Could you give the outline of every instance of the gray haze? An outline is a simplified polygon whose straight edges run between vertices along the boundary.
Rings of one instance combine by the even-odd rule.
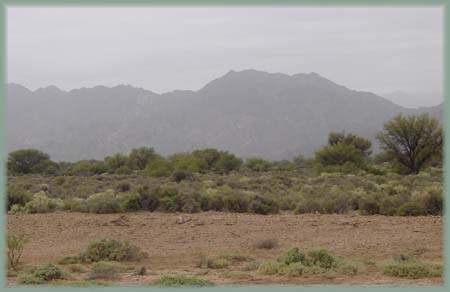
[[[362,8],[302,7],[277,8],[271,7],[200,7],[178,8],[174,7],[96,8],[35,8],[9,7],[7,15],[7,40],[8,82],[20,83],[31,89],[54,85],[66,90],[99,85],[113,86],[121,84],[129,84],[161,93],[179,89],[197,90],[210,80],[221,76],[230,70],[252,69],[290,74],[315,72],[349,88],[374,92],[380,94],[402,91],[414,94],[421,93],[437,93],[437,99],[428,101],[427,97],[400,105],[412,107],[437,105],[442,99],[443,73],[443,8],[366,7]]]

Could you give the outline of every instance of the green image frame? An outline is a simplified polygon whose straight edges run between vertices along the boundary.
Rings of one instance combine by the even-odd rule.
[[[389,6],[406,7],[411,6],[442,7],[444,15],[444,24],[443,33],[444,47],[443,52],[444,56],[444,116],[443,121],[445,137],[444,148],[444,197],[449,199],[450,167],[450,162],[448,158],[450,154],[450,128],[448,127],[450,111],[449,107],[450,91],[450,0],[315,0],[184,0],[53,0],[0,0],[0,147],[2,158],[2,163],[0,163],[0,193],[2,197],[0,212],[0,289],[19,291],[36,291],[59,290],[75,291],[100,290],[122,291],[125,289],[135,291],[199,291],[248,291],[327,291],[332,289],[336,292],[353,290],[378,291],[449,291],[450,287],[448,282],[450,278],[449,259],[450,227],[449,216],[443,216],[444,228],[443,233],[444,245],[444,286],[402,286],[398,287],[380,286],[329,286],[222,286],[203,288],[166,288],[151,286],[129,287],[97,287],[33,286],[6,287],[6,262],[5,258],[6,244],[6,182],[7,178],[6,169],[7,154],[6,149],[6,73],[7,61],[6,56],[7,8],[23,6],[94,6],[98,7],[107,6],[363,6],[367,7],[374,6]],[[446,199],[444,203],[444,213],[448,214],[450,201]]]

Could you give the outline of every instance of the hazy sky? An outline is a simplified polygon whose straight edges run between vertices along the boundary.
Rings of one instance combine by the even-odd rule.
[[[289,74],[315,72],[349,88],[384,93],[398,90],[412,92],[441,92],[443,84],[443,8],[367,7],[362,8],[299,7],[190,7],[78,8],[8,7],[7,38],[8,82],[20,83],[32,89],[52,85],[65,89],[101,85],[112,86],[120,84],[128,84],[146,88],[159,93],[180,89],[197,90],[213,79],[223,75],[230,70],[254,69]]]

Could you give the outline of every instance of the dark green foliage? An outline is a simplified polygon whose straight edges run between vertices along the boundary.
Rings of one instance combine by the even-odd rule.
[[[312,265],[316,265],[322,268],[326,269],[330,269],[335,265],[336,261],[334,257],[327,251],[323,249],[318,249],[316,250],[311,250],[308,254],[309,257],[312,264]]]
[[[400,206],[400,207],[398,210],[398,215],[403,216],[420,216],[425,214],[425,211],[422,205],[421,206],[419,202],[409,202]]]
[[[443,197],[443,189],[439,187],[431,187],[426,190],[426,194],[424,196],[421,201],[422,205],[423,205],[424,213],[431,215],[442,215],[443,211],[444,198]]]
[[[220,158],[218,160],[214,168],[216,172],[222,174],[226,174],[230,172],[235,170],[239,170],[242,164],[242,160],[231,154],[227,152],[221,152]]]
[[[9,153],[7,166],[9,174],[13,175],[16,174],[47,173],[52,174],[56,173],[57,165],[50,161],[49,155],[41,151],[33,149],[22,149],[24,150],[19,150]]]
[[[249,211],[253,213],[265,215],[273,213],[277,213],[279,211],[279,207],[278,202],[270,198],[259,196],[255,196],[251,201],[249,205]]]
[[[290,249],[280,257],[278,258],[278,262],[283,263],[281,264],[288,265],[294,263],[298,263],[298,262],[307,264],[307,260],[305,254],[298,249],[300,248],[295,247]]]
[[[259,158],[248,158],[245,163],[245,167],[253,171],[261,172],[268,171],[271,165],[270,162],[267,161]]]
[[[128,161],[128,157],[119,153],[115,154],[116,155],[106,157],[105,159],[105,163],[107,167],[109,173],[123,174],[131,172],[127,165]]]
[[[149,164],[145,169],[145,173],[150,176],[153,177],[164,177],[169,176],[172,172],[172,167],[171,165],[166,159],[162,158],[158,158],[150,162]]]
[[[31,201],[32,197],[31,193],[25,190],[17,188],[17,187],[12,186],[7,188],[7,210],[10,210],[13,205],[15,205],[24,206],[27,202]]]
[[[188,287],[198,287],[209,286],[213,286],[215,285],[211,282],[207,280],[201,279],[185,276],[162,276],[154,281],[154,285],[173,287],[179,287],[183,286]]]
[[[192,180],[193,178],[193,177],[192,173],[184,171],[178,170],[179,171],[174,171],[171,176],[173,180],[174,181],[178,183],[184,180]]]
[[[442,152],[443,136],[442,130],[436,119],[430,118],[428,114],[416,115],[405,116],[399,115],[384,125],[384,129],[377,136],[382,148],[385,152],[385,157],[402,167],[397,170],[408,173],[418,173],[425,165],[431,161],[434,156]]]
[[[415,279],[425,278],[432,277],[438,277],[442,275],[438,268],[433,267],[431,264],[425,263],[417,260],[413,257],[407,256],[408,257],[401,256],[396,258],[392,261],[384,266],[383,269],[384,274],[389,276],[396,277]]]
[[[149,147],[140,147],[142,148],[133,149],[130,153],[128,157],[128,162],[127,162],[130,169],[138,170],[142,170],[146,168],[153,160],[158,159],[161,157],[156,153],[154,149]]]
[[[68,277],[62,270],[52,264],[42,265],[36,266],[32,268],[24,274],[20,276],[21,282],[25,284],[42,284],[46,282],[54,280],[67,279]]]
[[[359,208],[362,214],[366,215],[370,215],[379,214],[380,212],[380,205],[374,198],[368,197],[369,198],[365,198],[361,199],[360,203]]]
[[[364,157],[362,153],[353,146],[341,143],[331,146],[327,146],[320,150],[315,153],[315,163],[326,166],[329,165],[339,165],[341,166],[347,163],[351,163],[357,166],[362,166],[364,161]]]
[[[104,261],[138,261],[144,257],[143,252],[139,248],[135,246],[130,244],[127,241],[123,242],[115,240],[107,239],[103,239],[91,243],[84,252],[79,255],[81,262],[87,262],[85,263]]]

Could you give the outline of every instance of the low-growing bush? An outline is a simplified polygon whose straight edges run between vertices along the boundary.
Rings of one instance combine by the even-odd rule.
[[[28,240],[26,236],[22,234],[18,235],[8,235],[7,240],[7,253],[8,263],[10,267],[14,270],[18,270],[17,269],[20,263],[24,248]]]
[[[441,274],[429,264],[419,261],[412,257],[406,258],[399,258],[395,259],[383,267],[383,274],[394,277],[408,278],[415,279],[431,277],[437,277]]]
[[[32,197],[31,193],[25,190],[20,189],[16,187],[8,187],[7,194],[7,210],[11,210],[11,206],[16,205],[23,206],[32,199]]]
[[[113,190],[107,190],[106,192],[98,193],[92,195],[87,199],[87,203],[89,212],[102,214],[105,213],[117,213],[122,211],[120,201],[115,194]]]
[[[424,215],[424,209],[422,205],[418,202],[409,202],[400,206],[400,207],[398,210],[398,215],[401,216],[419,216]]]
[[[182,286],[193,287],[214,286],[214,285],[215,284],[208,280],[185,276],[162,276],[154,281],[154,284],[160,286],[178,287]]]
[[[260,264],[256,272],[262,275],[273,275],[278,274],[282,266],[282,264],[278,262],[274,262],[271,261],[267,262]]]
[[[119,273],[125,272],[131,269],[132,269],[132,267],[116,262],[100,261],[93,264],[91,272],[88,278],[92,280],[97,279],[105,279],[109,280],[114,279],[118,279],[119,277]]]
[[[68,275],[59,268],[52,264],[42,265],[36,266],[27,271],[19,277],[20,281],[25,284],[41,284],[49,281],[56,280],[60,280],[67,279]]]
[[[145,257],[145,254],[136,246],[129,244],[127,241],[123,242],[115,240],[107,239],[103,239],[98,241],[93,242],[87,247],[86,251],[82,252],[79,256],[81,262],[85,262],[90,263],[90,262],[109,261],[138,261]]]
[[[275,239],[264,239],[256,242],[255,247],[259,249],[272,249],[278,246],[278,241]]]
[[[45,213],[52,212],[60,210],[63,210],[64,206],[64,202],[60,199],[49,198],[45,192],[41,191],[33,195],[32,199],[25,204],[24,208],[25,212],[30,213]]]

